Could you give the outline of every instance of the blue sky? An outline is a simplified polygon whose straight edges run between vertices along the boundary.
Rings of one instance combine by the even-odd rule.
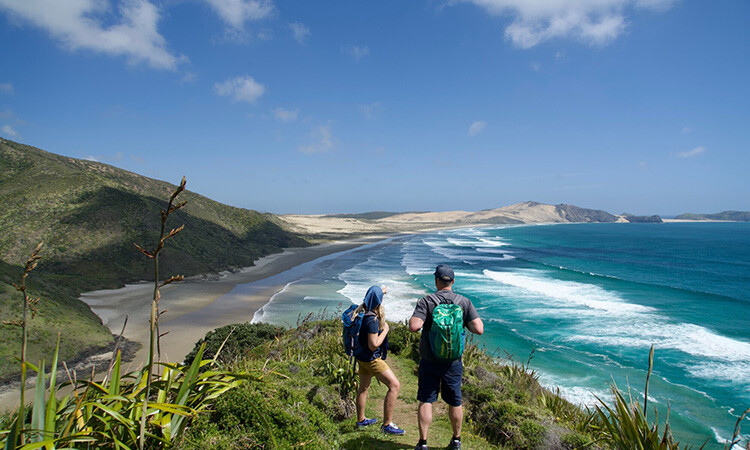
[[[314,213],[495,208],[526,200],[572,204],[617,213],[664,214],[750,209],[750,1],[736,0],[716,2],[679,0],[412,0],[408,1],[114,0],[0,0],[0,136],[71,157],[96,159],[143,175],[174,182],[187,175],[189,189],[230,205],[278,213]]]

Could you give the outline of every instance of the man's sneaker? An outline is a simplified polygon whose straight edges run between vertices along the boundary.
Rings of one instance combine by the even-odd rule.
[[[428,448],[427,444],[417,444],[415,448],[415,450],[428,450]]]
[[[391,422],[389,424],[381,426],[381,431],[386,434],[401,435],[402,435],[406,432],[398,427],[395,423]]]
[[[449,444],[447,448],[451,450],[461,450],[462,448],[461,442],[460,440],[452,439]]]
[[[375,424],[378,420],[375,418],[365,418],[360,422],[356,422],[356,427],[359,429]]]

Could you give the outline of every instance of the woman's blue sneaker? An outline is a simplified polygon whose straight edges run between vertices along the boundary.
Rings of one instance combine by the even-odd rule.
[[[395,423],[391,422],[389,424],[381,426],[381,430],[383,433],[397,435],[402,435],[406,432],[398,427]]]
[[[360,422],[356,422],[356,427],[359,429],[375,424],[377,422],[377,418],[365,418]]]

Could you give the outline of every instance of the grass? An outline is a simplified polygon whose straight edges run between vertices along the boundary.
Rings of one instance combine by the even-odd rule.
[[[341,326],[338,320],[326,320],[302,321],[297,328],[285,331],[260,345],[245,349],[244,356],[227,363],[226,369],[262,373],[264,382],[240,386],[224,396],[196,420],[180,443],[181,448],[196,449],[292,448],[395,449],[413,448],[418,438],[416,408],[418,335],[409,332],[404,324],[392,324],[390,340],[391,344],[387,362],[401,382],[401,389],[394,413],[394,421],[407,432],[402,438],[379,434],[379,427],[359,431],[355,429],[354,395],[356,379],[341,344]],[[471,340],[465,350],[465,418],[462,440],[465,449],[506,448],[527,449],[555,445],[559,448],[577,448],[577,443],[593,441],[592,435],[576,431],[577,422],[586,416],[579,409],[542,388],[528,370],[499,364]],[[435,404],[433,424],[430,428],[428,442],[437,449],[447,444],[452,434],[445,403],[440,401]],[[382,419],[382,404],[387,388],[374,382],[368,397],[366,416]],[[540,393],[546,393],[580,414],[558,419],[541,399]],[[238,325],[229,328],[252,328],[260,324]]]
[[[0,141],[0,246],[0,320],[10,321],[20,316],[21,306],[10,283],[18,281],[25,260],[38,241],[45,241],[44,256],[29,287],[31,295],[46,299],[39,307],[39,316],[30,326],[29,356],[33,361],[51,355],[61,333],[60,358],[68,361],[82,350],[107,346],[113,341],[112,335],[79,297],[81,292],[120,287],[129,282],[153,279],[152,271],[133,250],[133,241],[148,246],[154,245],[160,224],[159,211],[176,186],[141,176],[101,163],[64,157],[7,140]],[[181,196],[190,206],[174,212],[174,219],[191,231],[189,236],[176,236],[163,254],[162,270],[188,276],[250,266],[260,257],[288,247],[309,245],[306,241],[280,227],[272,215],[224,205],[186,190]],[[15,329],[0,329],[0,381],[18,376],[18,367],[16,363],[18,334]]]
[[[184,206],[185,202],[176,203],[177,196],[185,189],[185,178],[172,194],[166,210],[161,210],[161,230],[158,242],[150,251],[136,245],[139,251],[153,261],[154,294],[151,302],[150,341],[147,365],[139,371],[122,375],[119,349],[102,381],[92,374],[90,379],[79,381],[64,365],[73,392],[58,399],[57,371],[60,345],[58,339],[48,377],[45,370],[45,360],[36,366],[27,361],[27,352],[29,315],[35,316],[39,299],[30,298],[27,292],[26,280],[39,261],[42,244],[37,246],[27,261],[19,283],[13,285],[22,294],[22,317],[4,324],[21,329],[20,352],[21,383],[20,388],[20,405],[16,413],[6,421],[10,425],[0,433],[6,450],[20,448],[25,449],[67,447],[109,447],[117,449],[146,448],[168,448],[181,438],[187,424],[214,400],[224,393],[248,380],[258,381],[259,378],[244,372],[231,372],[214,368],[224,343],[215,352],[214,359],[203,359],[205,344],[200,345],[191,364],[185,365],[160,362],[159,321],[162,313],[159,309],[160,288],[170,283],[181,281],[183,276],[171,276],[164,281],[160,280],[159,256],[167,241],[183,230],[184,226],[167,231],[166,224],[170,215]],[[24,400],[26,375],[29,368],[37,373],[33,402],[29,408]]]

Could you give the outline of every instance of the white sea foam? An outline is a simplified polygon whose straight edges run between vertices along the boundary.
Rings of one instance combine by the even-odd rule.
[[[750,398],[750,362],[739,362],[735,363],[717,362],[709,362],[696,365],[683,366],[690,374],[696,377],[713,380],[721,380],[730,382],[734,384],[741,383],[746,398]]]
[[[462,247],[469,247],[474,249],[487,248],[491,248],[507,246],[510,245],[502,241],[490,238],[483,238],[471,238],[467,239],[457,238],[447,238],[445,241],[455,246]]]
[[[480,241],[490,247],[500,247],[509,246],[510,244],[501,240],[497,238],[479,238],[479,242]]]
[[[494,247],[479,242],[452,238],[449,238],[445,241],[439,241],[427,239],[423,241],[429,247],[432,252],[454,261],[462,261],[468,264],[475,265],[477,261],[489,261],[493,262],[501,260],[508,260],[516,258],[506,254],[508,252],[500,252],[488,251]],[[487,254],[498,254],[501,256],[487,256]]]
[[[434,260],[428,257],[424,250],[424,243],[420,240],[413,239],[404,243],[401,248],[402,257],[401,264],[404,268],[407,274],[414,275],[424,275],[432,273],[433,269]]]
[[[537,271],[533,276],[517,272],[501,272],[484,270],[484,274],[489,278],[502,283],[520,288],[544,296],[545,298],[593,309],[600,310],[619,315],[648,312],[653,310],[652,308],[627,302],[616,294],[605,290],[597,286],[576,282],[555,280],[544,276],[543,272]]]
[[[508,294],[515,296],[516,302],[525,305],[515,311],[528,318],[539,317],[546,318],[553,317],[573,319],[568,327],[547,331],[559,334],[562,341],[583,343],[597,347],[647,349],[654,344],[658,349],[678,351],[690,356],[683,367],[691,376],[708,380],[730,382],[743,393],[745,397],[750,398],[750,342],[724,336],[699,325],[687,323],[675,323],[652,308],[628,302],[617,294],[593,285],[552,279],[543,272],[536,270],[519,270],[515,272],[498,272],[486,270],[483,272],[488,278],[518,289]]]
[[[561,396],[573,404],[592,407],[599,403],[597,397],[604,400],[608,398],[608,392],[603,390],[597,390],[584,386],[570,386],[563,383],[571,380],[564,380],[551,377],[543,373],[540,378],[540,383],[548,389],[554,392],[558,389]]]
[[[286,284],[283,288],[272,295],[268,302],[256,311],[253,316],[251,323],[258,323],[263,320],[263,316],[267,313],[266,309],[272,309],[273,307],[274,300],[279,296],[286,292],[293,285],[301,280],[297,280]]]
[[[303,297],[302,301],[329,301],[330,299],[331,298],[315,296],[309,296],[309,295]]]
[[[448,230],[444,230],[437,233],[440,235],[448,235],[469,236],[474,237],[483,236],[487,236],[487,232],[483,230],[475,228],[458,228],[460,229]]]
[[[627,321],[609,330],[599,337],[597,342],[613,345],[640,347],[645,342],[658,343],[659,348],[677,350],[698,357],[707,358],[719,362],[741,363],[745,367],[734,367],[737,369],[750,371],[750,343],[720,335],[701,326],[685,323],[669,323],[667,318],[656,314],[649,314],[642,317],[637,321]],[[706,371],[707,367],[695,368],[696,372]],[[750,377],[742,377],[749,380]]]
[[[451,238],[447,238],[446,241],[451,244],[455,246],[462,247],[472,247],[477,245],[478,241],[474,239],[471,240],[467,239]]]
[[[482,247],[474,249],[478,252],[483,253],[487,253],[505,255],[512,253],[514,253],[512,251],[505,249],[489,248]]]
[[[463,258],[467,255],[467,251],[462,251],[461,248],[451,245],[446,245],[446,241],[437,241],[433,239],[424,239],[423,241],[429,248],[432,252],[445,258],[449,261],[461,260]]]
[[[746,443],[750,440],[750,435],[740,435],[741,441],[733,446],[732,446],[730,450],[745,450]],[[710,427],[714,434],[714,439],[715,437],[716,442],[722,445],[726,445],[729,441],[729,439],[722,436],[716,427]]]
[[[368,288],[374,285],[389,287],[384,299],[387,320],[400,321],[408,319],[413,312],[416,300],[425,295],[425,291],[417,289],[411,284],[409,279],[398,268],[394,267],[385,260],[373,255],[365,261],[341,273],[338,277],[346,285],[337,292],[348,298],[355,304],[361,303]]]

